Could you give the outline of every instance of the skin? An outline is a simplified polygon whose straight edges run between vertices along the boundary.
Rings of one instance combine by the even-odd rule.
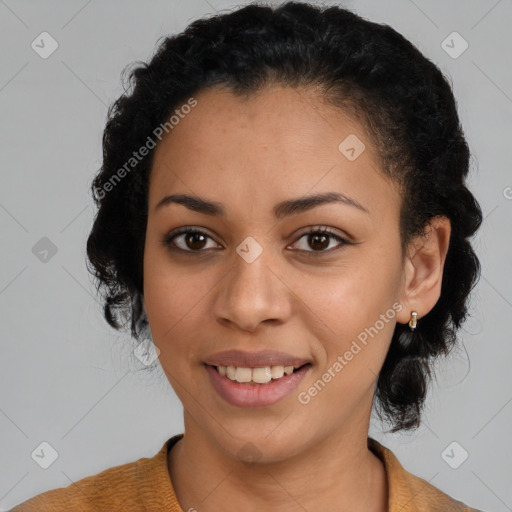
[[[396,187],[380,172],[376,153],[362,125],[325,103],[311,90],[272,86],[245,100],[237,97],[220,85],[194,95],[198,103],[155,148],[149,191],[149,209],[144,258],[144,302],[154,342],[159,349],[161,366],[184,407],[185,436],[169,453],[168,468],[182,510],[215,511],[310,510],[387,512],[387,481],[383,463],[366,447],[375,383],[387,353],[396,322],[409,323],[412,311],[418,311],[418,326],[440,297],[443,267],[450,237],[449,219],[435,218],[428,236],[412,244],[404,260],[401,256],[399,229],[400,195]],[[234,407],[223,400],[213,388],[202,362],[208,354],[233,348],[250,351],[272,348],[311,360],[314,365],[297,390],[273,406],[253,409]],[[296,396],[317,381],[365,328],[371,326],[397,302],[403,307],[307,405],[299,402]],[[278,202],[309,194],[334,191],[346,194],[368,208],[369,214],[344,204],[328,204],[276,221],[271,210]],[[227,214],[223,219],[191,211],[176,203],[154,210],[159,200],[172,193],[192,194],[223,204]],[[209,238],[190,241],[189,234],[174,238],[175,252],[161,242],[165,235],[182,226],[200,227]],[[355,161],[349,161],[337,147],[350,134],[355,134],[367,147]],[[349,246],[329,237],[323,247],[306,235],[313,227],[329,227],[337,235],[355,242]],[[252,264],[240,257],[235,249],[250,235],[264,250]],[[256,463],[244,462],[236,453],[250,442],[260,456]],[[319,254],[307,260],[304,254]]]

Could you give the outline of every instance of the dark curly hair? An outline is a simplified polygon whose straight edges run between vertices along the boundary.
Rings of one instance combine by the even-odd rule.
[[[369,22],[349,10],[291,1],[276,7],[253,4],[191,23],[184,32],[164,39],[149,63],[139,63],[129,72],[129,86],[121,97],[110,106],[103,136],[103,164],[92,184],[91,190],[98,210],[87,243],[88,270],[96,277],[97,291],[103,294],[105,319],[117,330],[130,326],[132,336],[139,341],[147,322],[143,304],[143,255],[147,218],[149,177],[154,153],[151,149],[134,163],[134,156],[139,148],[148,147],[156,128],[166,123],[170,115],[195,93],[217,84],[228,86],[234,94],[248,96],[264,87],[275,84],[315,88],[320,99],[360,120],[370,135],[377,152],[382,173],[398,185],[402,196],[400,223],[402,255],[413,238],[425,235],[428,222],[437,216],[446,216],[451,222],[451,238],[445,264],[440,298],[431,311],[423,317],[413,333],[406,324],[396,324],[389,351],[378,378],[374,399],[379,417],[391,421],[393,432],[418,428],[435,358],[450,351],[456,341],[456,332],[467,316],[469,295],[480,275],[480,263],[469,241],[483,221],[480,206],[465,184],[470,162],[470,152],[459,120],[451,87],[441,71],[412,44],[388,25]],[[134,169],[125,168],[129,160]]]

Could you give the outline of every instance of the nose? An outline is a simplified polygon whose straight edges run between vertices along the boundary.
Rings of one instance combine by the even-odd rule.
[[[270,250],[263,250],[256,259],[246,258],[243,252],[233,254],[234,264],[231,269],[219,284],[219,293],[215,300],[214,313],[218,321],[230,327],[236,326],[239,330],[254,332],[260,324],[264,323],[282,324],[289,318],[292,310],[290,285],[281,277],[276,259]]]

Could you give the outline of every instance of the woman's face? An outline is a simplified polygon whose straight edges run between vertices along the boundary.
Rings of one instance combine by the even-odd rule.
[[[195,97],[197,103],[157,146],[150,180],[148,221],[144,258],[144,299],[153,339],[160,352],[161,365],[184,407],[186,434],[203,436],[233,456],[250,444],[262,460],[274,460],[300,453],[333,435],[366,437],[375,383],[386,355],[396,322],[409,320],[410,311],[402,307],[404,270],[400,249],[399,226],[400,196],[391,183],[381,176],[372,146],[361,125],[317,100],[312,91],[273,87],[243,101],[221,87],[204,91]],[[207,364],[215,353],[232,349],[253,353],[272,349],[312,363],[295,387],[273,404],[269,391],[261,391],[262,402],[243,402],[251,399],[235,388],[249,384],[227,384],[235,402],[229,401],[215,389]],[[327,193],[342,194],[361,206],[340,201],[320,203],[311,208],[280,208],[275,217],[275,205],[302,197]],[[157,207],[170,194],[190,195],[220,205],[223,215],[195,211],[170,200]],[[165,236],[181,227],[194,227],[200,234],[185,232],[164,244]],[[328,229],[332,235],[315,234],[315,229]]]

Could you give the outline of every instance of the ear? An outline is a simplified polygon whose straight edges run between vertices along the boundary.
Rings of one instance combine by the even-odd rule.
[[[451,227],[450,220],[443,216],[437,216],[432,219],[427,226],[425,235],[415,238],[409,246],[405,260],[400,302],[403,306],[402,310],[397,314],[397,322],[407,324],[411,318],[411,313],[415,310],[418,314],[418,320],[429,312],[435,305],[440,297],[444,265],[449,246]]]

